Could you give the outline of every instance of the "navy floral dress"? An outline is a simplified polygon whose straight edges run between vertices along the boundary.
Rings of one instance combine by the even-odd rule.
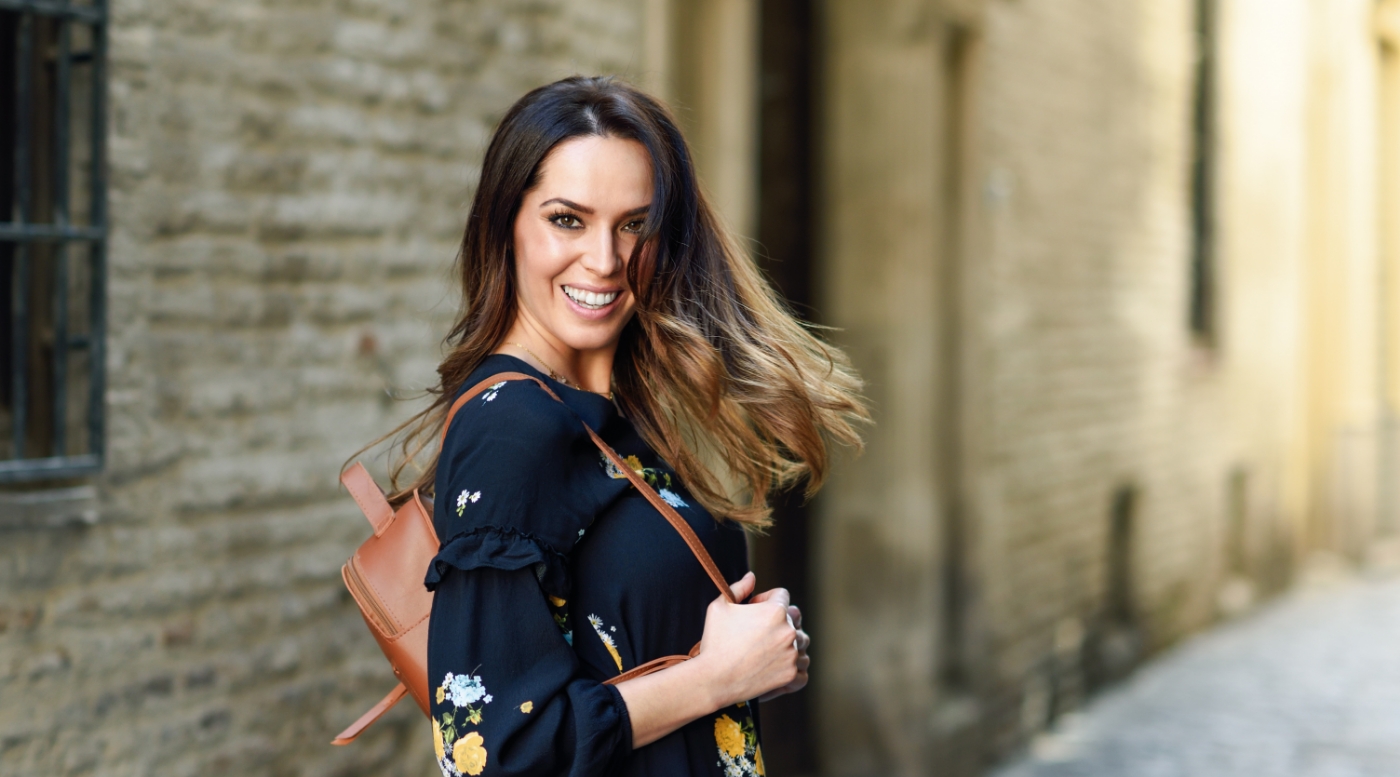
[[[680,536],[593,444],[580,422],[585,420],[688,521],[728,580],[735,581],[747,571],[745,534],[738,525],[713,520],[605,397],[559,385],[514,356],[492,355],[465,381],[468,388],[498,372],[520,371],[543,378],[565,403],[556,402],[531,381],[496,384],[464,405],[450,426],[438,464],[434,522],[442,546],[427,572],[426,586],[436,592],[429,629],[429,674],[434,696],[431,708],[435,753],[443,775],[724,775],[734,777],[764,774],[756,703],[740,704],[708,715],[647,746],[633,749],[627,707],[616,689],[602,682],[658,656],[686,653],[702,636],[706,607],[719,594]]]

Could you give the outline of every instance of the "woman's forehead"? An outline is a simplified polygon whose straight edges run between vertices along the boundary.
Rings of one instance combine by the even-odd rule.
[[[539,184],[531,194],[539,201],[562,198],[591,209],[615,209],[626,211],[650,203],[652,191],[652,170],[650,158],[644,146],[635,140],[602,136],[585,136],[566,140],[550,151],[541,164]]]

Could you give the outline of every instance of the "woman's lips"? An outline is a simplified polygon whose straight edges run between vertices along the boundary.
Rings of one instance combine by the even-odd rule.
[[[600,320],[606,318],[618,307],[621,296],[621,291],[596,292],[565,285],[561,287],[568,304],[575,313],[583,318],[591,320]]]
[[[573,301],[588,310],[600,310],[605,308],[615,301],[620,294],[617,290],[605,292],[596,292],[563,284],[562,288],[566,296]]]

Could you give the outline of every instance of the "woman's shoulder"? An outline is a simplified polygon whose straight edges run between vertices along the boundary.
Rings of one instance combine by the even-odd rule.
[[[478,543],[492,535],[512,539],[508,545],[519,547],[520,538],[555,553],[567,553],[595,517],[596,497],[590,484],[598,455],[580,418],[538,384],[528,379],[503,379],[489,383],[460,407],[448,429],[438,461],[434,523],[441,539],[464,538],[461,542]],[[490,360],[472,376],[465,391],[503,371],[532,372],[516,369],[518,362],[507,356],[502,360]]]
[[[449,425],[442,452],[444,458],[485,445],[491,447],[494,456],[530,456],[533,452],[557,450],[560,445],[571,446],[574,440],[586,433],[580,421],[570,409],[533,380],[517,377],[509,379],[500,374],[507,372],[527,373],[523,370],[511,369],[516,365],[493,357],[465,382],[459,397],[486,382],[477,393],[461,405]]]

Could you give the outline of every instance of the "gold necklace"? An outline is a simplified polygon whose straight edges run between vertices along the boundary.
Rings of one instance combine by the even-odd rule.
[[[608,401],[613,401],[614,395],[612,391],[605,392],[596,392],[583,387],[557,372],[544,360],[523,344],[512,341],[507,344],[521,349],[542,365],[550,378],[572,388],[605,397]]]

